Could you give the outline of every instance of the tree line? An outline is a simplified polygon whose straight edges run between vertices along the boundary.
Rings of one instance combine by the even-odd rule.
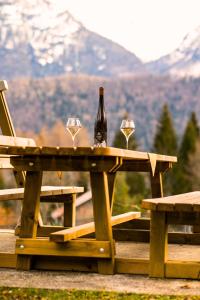
[[[163,183],[164,195],[170,195],[189,192],[198,189],[200,184],[200,130],[195,112],[192,112],[186,125],[182,138],[179,139],[174,126],[173,121],[168,105],[164,104],[158,121],[155,135],[153,139],[152,147],[151,151],[157,153],[167,155],[177,156],[178,160],[177,164],[174,164],[173,168],[163,175]],[[140,200],[146,197],[151,197],[149,183],[146,174],[138,173],[128,172],[119,175],[117,180],[120,184],[116,185],[114,213],[124,212],[131,209],[140,209]],[[120,131],[116,133],[113,143],[113,147],[125,148],[125,142],[123,134]],[[138,144],[135,135],[132,135],[130,139],[129,149],[136,150],[138,149]]]

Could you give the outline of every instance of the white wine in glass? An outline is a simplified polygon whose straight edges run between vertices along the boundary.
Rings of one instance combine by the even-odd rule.
[[[135,125],[133,120],[124,119],[124,121],[123,119],[120,127],[120,128],[126,139],[126,147],[128,150],[128,144],[129,138],[131,135],[135,130]]]
[[[71,118],[68,118],[66,125],[66,127],[70,134],[72,138],[73,143],[73,147],[75,147],[75,137],[78,133],[82,127],[80,120],[77,118],[69,117]]]

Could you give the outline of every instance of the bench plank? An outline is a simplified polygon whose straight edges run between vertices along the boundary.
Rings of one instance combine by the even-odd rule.
[[[90,222],[90,223],[85,224],[73,227],[74,228],[65,229],[57,232],[51,233],[50,238],[50,240],[57,242],[65,242],[94,232],[95,230],[95,226],[94,222]],[[112,226],[140,217],[140,212],[129,212],[120,215],[114,216],[111,218],[111,222]]]
[[[73,187],[57,186],[42,186],[41,191],[41,197],[47,197],[47,198],[45,202],[56,202],[57,198],[55,197],[49,198],[48,200],[48,196],[68,195],[71,194],[77,193],[81,193],[85,190],[84,189],[83,187],[77,187],[71,186]],[[24,196],[24,188],[14,188],[10,189],[6,189],[0,190],[0,201],[15,200],[23,200]],[[58,202],[60,202],[59,200],[59,196],[58,198]],[[64,201],[62,197],[62,202]]]
[[[26,146],[32,147],[36,146],[36,144],[34,140],[30,138],[18,137],[14,136],[10,136],[0,135],[0,146],[17,146],[28,147]]]
[[[149,210],[166,211],[186,211],[184,212],[200,211],[200,191],[196,191],[194,192],[193,192],[182,194],[165,197],[150,199],[144,199],[142,202],[142,208],[149,209]]]

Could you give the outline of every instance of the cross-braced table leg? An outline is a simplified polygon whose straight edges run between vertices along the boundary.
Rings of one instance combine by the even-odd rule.
[[[107,259],[98,259],[98,269],[99,273],[104,274],[114,274],[114,264],[115,266],[114,257],[115,250],[114,247],[114,243],[112,233],[111,216],[110,201],[109,197],[108,178],[105,172],[93,172],[90,174],[91,180],[92,196],[94,216],[95,227],[96,239],[103,241],[110,241],[111,245],[111,258]]]
[[[38,219],[39,215],[40,203],[40,195],[42,180],[42,172],[31,171],[27,171],[26,175],[26,179],[23,204],[21,219],[21,223],[20,238],[36,238],[37,234]],[[18,255],[17,258],[17,269],[25,270],[29,270],[31,267],[31,256],[27,255]],[[21,248],[24,245],[20,245]]]

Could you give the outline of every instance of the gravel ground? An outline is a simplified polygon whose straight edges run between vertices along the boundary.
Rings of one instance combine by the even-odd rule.
[[[97,290],[140,293],[178,295],[200,295],[200,281],[196,280],[170,279],[151,279],[146,276],[120,274],[112,275],[102,275],[91,273],[70,272],[40,271],[31,270],[27,272],[21,271],[17,271],[13,269],[8,269],[0,268],[0,286],[15,287],[25,287],[57,289],[74,289]],[[141,256],[147,258],[149,254],[149,245],[142,243],[118,243],[117,250],[118,256],[130,257],[133,253],[135,258],[140,258]],[[170,245],[169,250],[169,255],[174,259],[180,258],[182,254],[186,259],[195,258],[199,261],[200,253],[200,246],[176,245]],[[0,251],[7,252],[14,252],[15,242],[15,238],[12,230],[1,230],[0,239]]]
[[[146,276],[128,275],[102,275],[91,273],[67,272],[55,272],[33,271],[28,272],[5,269],[1,268],[0,271],[0,286],[15,287],[27,287],[54,289],[64,289],[99,290],[140,293],[178,295],[200,295],[200,281],[194,280],[166,279],[150,279]]]

